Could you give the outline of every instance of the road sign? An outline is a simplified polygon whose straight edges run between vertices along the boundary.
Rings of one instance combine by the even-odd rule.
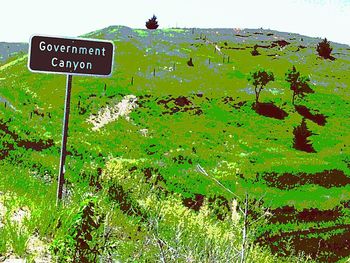
[[[57,205],[62,198],[64,182],[66,151],[67,140],[68,136],[68,129],[72,80],[72,75],[105,76],[109,76],[112,74],[114,55],[114,44],[110,41],[88,39],[76,38],[65,38],[35,35],[31,38],[29,48],[29,54],[28,67],[31,72],[67,74],[65,103],[63,123],[62,134],[61,152],[58,178],[57,197]]]
[[[31,37],[29,49],[29,56],[28,67],[31,71],[35,72],[58,73],[62,74],[79,75],[106,76],[110,76],[112,72],[114,48],[114,44],[110,41],[75,38],[64,38],[36,35]]]

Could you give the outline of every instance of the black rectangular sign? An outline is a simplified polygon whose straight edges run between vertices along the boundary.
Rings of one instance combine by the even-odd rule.
[[[114,52],[114,46],[113,42],[109,41],[94,40],[77,38],[66,38],[43,36],[36,35],[31,38],[29,49],[29,55],[28,68],[32,71],[36,72],[57,73],[75,75],[110,76],[112,72]]]

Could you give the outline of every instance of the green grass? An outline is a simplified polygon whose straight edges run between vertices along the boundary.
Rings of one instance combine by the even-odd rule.
[[[251,198],[263,198],[264,206],[273,209],[289,205],[300,211],[312,208],[322,210],[333,209],[348,200],[349,186],[325,188],[321,186],[309,184],[289,190],[281,190],[271,186],[257,176],[266,172],[285,173],[313,173],[337,169],[350,176],[349,159],[350,124],[348,116],[350,99],[348,90],[350,79],[345,73],[349,65],[349,51],[342,47],[337,48],[346,55],[333,61],[326,61],[317,57],[314,46],[296,51],[301,42],[293,41],[282,50],[277,47],[269,49],[259,48],[260,56],[253,57],[250,53],[254,44],[251,39],[243,42],[224,40],[214,33],[204,33],[209,41],[216,42],[219,47],[224,47],[226,41],[229,47],[246,49],[221,49],[222,54],[215,52],[214,45],[199,39],[200,33],[196,30],[193,36],[189,30],[172,29],[151,31],[133,29],[134,37],[120,41],[119,27],[107,29],[109,34],[116,34],[115,70],[111,78],[73,77],[73,84],[69,130],[66,176],[73,197],[68,206],[73,210],[84,198],[84,192],[96,192],[94,182],[99,181],[99,170],[105,171],[107,162],[114,157],[135,160],[144,160],[145,167],[155,169],[164,180],[164,189],[185,198],[200,194],[208,197],[219,196],[232,198],[211,180],[198,172],[195,165],[199,164],[213,177],[242,198],[248,191]],[[19,139],[35,142],[52,139],[55,145],[39,152],[19,146],[14,138],[0,130],[0,145],[13,144],[14,150],[10,150],[8,157],[2,161],[0,172],[0,191],[16,196],[7,206],[12,207],[28,206],[33,214],[27,230],[31,233],[37,230],[42,237],[54,238],[60,230],[62,236],[67,229],[59,230],[54,228],[62,212],[55,209],[55,184],[59,160],[65,81],[64,75],[36,74],[27,71],[27,57],[19,57],[0,67],[0,95],[11,103],[16,110],[0,106],[0,124],[8,121],[9,130],[17,134]],[[307,126],[315,134],[309,137],[317,153],[307,153],[293,149],[293,129],[301,123],[302,118],[291,104],[292,92],[285,80],[285,72],[294,65],[304,75],[310,77],[311,86],[315,93],[296,100],[296,104],[305,105],[314,113],[321,113],[328,117],[326,126],[320,126],[307,119]],[[275,76],[275,81],[268,84],[262,92],[260,98],[261,102],[273,102],[289,114],[284,120],[273,119],[257,114],[251,107],[255,99],[254,89],[247,81],[248,74],[259,66],[271,70]],[[117,103],[127,94],[137,95],[140,106],[130,114],[130,121],[120,118],[95,132],[86,120],[91,114],[95,114],[103,107]],[[273,229],[277,232],[307,229],[312,223],[299,222],[291,225],[261,226],[260,233]],[[176,99],[181,96],[185,97],[192,103],[183,107],[171,100],[165,105],[160,100]],[[105,31],[98,31],[85,35],[94,38],[104,38]],[[33,114],[30,120],[30,114],[36,108],[44,117]],[[139,130],[147,128],[149,133],[145,138]],[[343,215],[339,220],[342,224],[350,223]],[[187,65],[189,58],[193,58],[194,68]],[[180,111],[170,115],[173,107],[178,107]],[[195,109],[200,109],[203,114],[195,115]]]
[[[20,257],[24,257],[26,255],[26,251],[27,243],[29,237],[29,233],[22,229],[17,229],[19,228],[13,225],[9,224],[7,225],[11,225],[6,227],[5,231],[8,231],[7,236],[9,239],[9,244],[16,255]]]

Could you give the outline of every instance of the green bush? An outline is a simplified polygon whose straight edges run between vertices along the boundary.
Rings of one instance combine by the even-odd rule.
[[[62,237],[56,238],[52,243],[50,249],[57,258],[59,262],[96,262],[97,258],[101,255],[105,244],[101,240],[103,236],[103,227],[101,227],[104,217],[99,212],[98,204],[96,198],[86,198],[81,205],[79,210],[72,219],[70,227],[68,229],[68,233]]]
[[[8,238],[7,233],[3,227],[1,227],[0,230],[0,256],[4,255],[7,251],[7,242],[8,244],[7,240]]]
[[[24,226],[21,226],[17,224],[7,221],[6,224],[5,231],[8,233],[4,234],[8,237],[8,243],[12,249],[12,250],[16,255],[20,257],[24,257],[26,254],[27,242],[29,238],[30,234]]]

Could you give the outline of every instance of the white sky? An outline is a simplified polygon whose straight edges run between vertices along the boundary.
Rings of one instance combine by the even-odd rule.
[[[85,0],[1,0],[0,28],[0,41],[15,42],[28,42],[31,34],[44,34],[62,36],[76,36],[112,25],[123,25],[135,28],[145,28],[145,21],[154,14],[157,16],[161,28],[173,27],[232,28],[267,28],[318,37],[326,37],[332,41],[350,44],[350,0],[170,0]]]

